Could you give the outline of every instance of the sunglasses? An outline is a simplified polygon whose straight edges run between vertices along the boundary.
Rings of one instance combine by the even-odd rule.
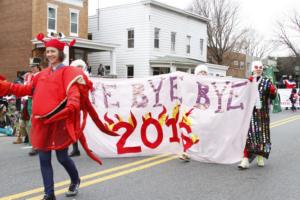
[[[263,66],[259,66],[255,65],[254,68],[255,69],[257,70],[258,69],[262,70],[263,68]]]

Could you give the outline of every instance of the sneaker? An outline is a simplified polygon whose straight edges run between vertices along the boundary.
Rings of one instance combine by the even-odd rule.
[[[179,158],[179,159],[183,161],[188,162],[190,161],[190,156],[189,158],[188,154],[184,153],[180,155]]]
[[[241,162],[238,166],[239,169],[248,169],[249,167],[249,159],[247,158],[243,158]]]
[[[257,165],[260,167],[264,167],[264,163],[263,156],[258,155],[257,158]]]
[[[81,156],[80,155],[80,151],[72,151],[69,155],[69,157]]]
[[[80,185],[80,178],[79,181],[76,183],[71,183],[67,192],[65,195],[68,197],[76,196],[78,194],[78,190]]]
[[[56,198],[54,194],[50,195],[47,195],[45,194],[42,200],[56,200]]]

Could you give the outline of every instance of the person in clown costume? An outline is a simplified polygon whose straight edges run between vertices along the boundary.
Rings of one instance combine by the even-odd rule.
[[[38,34],[37,39],[44,42],[46,49],[45,53],[49,66],[36,75],[28,85],[20,85],[5,81],[0,81],[0,96],[5,96],[11,94],[18,96],[32,96],[32,114],[31,118],[32,126],[30,131],[32,147],[38,150],[41,172],[43,180],[45,194],[42,200],[55,200],[53,173],[51,161],[51,151],[55,150],[58,161],[65,169],[70,177],[71,181],[66,196],[73,196],[77,195],[80,182],[80,178],[76,167],[74,163],[68,155],[68,146],[73,143],[79,140],[83,148],[90,158],[101,164],[101,160],[89,149],[83,132],[86,120],[88,114],[102,132],[112,136],[118,136],[106,127],[99,118],[88,97],[89,91],[93,88],[92,83],[83,72],[80,68],[66,66],[61,62],[65,59],[63,51],[65,45],[72,47],[76,41],[74,40],[69,44],[62,42],[57,38],[51,38],[45,39],[43,34]]]
[[[250,123],[246,144],[244,151],[244,155],[241,162],[238,166],[239,169],[248,169],[251,162],[256,156],[257,164],[260,168],[264,166],[264,158],[268,159],[271,149],[270,126],[269,106],[271,102],[276,96],[276,89],[271,80],[263,76],[263,65],[261,61],[254,61],[251,65],[252,76],[248,77],[250,81],[256,81],[258,84],[258,90],[259,96],[256,101],[255,107],[254,107]]]

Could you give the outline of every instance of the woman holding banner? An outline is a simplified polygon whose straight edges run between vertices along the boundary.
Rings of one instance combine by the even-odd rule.
[[[272,83],[269,79],[263,76],[263,64],[259,61],[254,61],[251,65],[251,69],[253,76],[248,77],[250,81],[256,81],[258,84],[258,88],[259,96],[254,107],[250,123],[246,144],[244,151],[244,155],[242,160],[240,164],[238,165],[239,169],[245,169],[249,168],[249,164],[257,156],[257,164],[260,168],[264,166],[264,162],[263,158],[268,159],[271,149],[270,130],[270,126],[269,107],[270,101],[276,97],[276,89]]]
[[[208,76],[208,69],[206,65],[202,64],[198,65],[195,69],[194,73],[195,75],[204,76]],[[183,152],[179,157],[179,159],[183,161],[188,162],[190,161],[190,157],[187,152]],[[195,143],[200,139],[195,135],[191,135],[191,140],[192,138],[193,143]]]
[[[88,76],[89,76],[89,72],[87,70],[87,64],[82,60],[80,59],[79,59],[72,61],[73,62],[69,65],[71,66],[78,67],[83,70],[84,73]],[[79,152],[78,142],[74,142],[76,143],[73,143],[72,148],[73,146],[73,149],[69,155],[71,157],[80,156],[80,150]]]

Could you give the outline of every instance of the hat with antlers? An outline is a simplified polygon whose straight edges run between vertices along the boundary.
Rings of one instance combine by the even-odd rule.
[[[48,47],[53,47],[59,50],[59,51],[63,51],[65,46],[66,45],[70,47],[71,47],[75,44],[76,40],[74,38],[69,44],[65,42],[61,42],[58,38],[51,38],[47,40],[45,40],[44,35],[43,33],[39,33],[36,37],[37,40],[42,41],[45,45],[46,49]]]

